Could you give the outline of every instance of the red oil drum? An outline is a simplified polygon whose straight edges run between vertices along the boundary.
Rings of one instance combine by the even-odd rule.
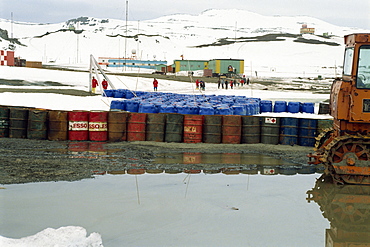
[[[68,130],[69,140],[81,141],[88,140],[89,136],[89,130],[88,132],[89,127],[88,123],[89,117],[89,112],[87,111],[72,111],[68,112],[68,119],[69,125]]]
[[[146,120],[147,114],[143,113],[130,113],[128,117],[127,126],[127,141],[145,141],[145,140],[146,132],[145,134],[146,126]]]
[[[89,140],[92,141],[107,141],[108,139],[108,112],[102,111],[91,111],[89,114]]]
[[[48,115],[48,120],[49,118],[48,125],[48,140],[57,141],[64,141],[68,139],[68,111],[49,110]]]
[[[185,116],[184,114],[184,131],[183,142],[186,143],[200,143],[202,142],[202,138],[203,120],[204,116],[202,115],[190,115],[186,114]]]
[[[229,144],[240,144],[241,140],[241,131],[242,127],[241,122],[242,120],[240,115],[224,115],[222,120],[222,143]]]

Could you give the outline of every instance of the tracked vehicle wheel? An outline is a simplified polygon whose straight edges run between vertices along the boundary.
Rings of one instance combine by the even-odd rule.
[[[328,145],[328,149],[325,153],[326,159],[327,160],[324,165],[326,166],[326,172],[330,174],[333,178],[335,183],[342,184],[346,183],[351,184],[370,184],[370,158],[369,147],[370,145],[369,140],[365,140],[357,138],[351,138],[344,136],[340,137]]]

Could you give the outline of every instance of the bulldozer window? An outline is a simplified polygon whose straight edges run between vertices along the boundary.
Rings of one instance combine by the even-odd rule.
[[[360,47],[359,53],[359,57],[357,75],[356,84],[357,88],[359,88],[370,89],[370,45],[364,45]]]
[[[351,48],[347,48],[345,51],[345,56],[344,60],[343,73],[345,75],[351,76],[352,72],[352,68],[353,58],[354,49],[352,46]]]

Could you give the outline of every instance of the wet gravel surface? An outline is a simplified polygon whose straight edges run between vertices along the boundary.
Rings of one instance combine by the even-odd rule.
[[[183,171],[187,169],[220,169],[224,168],[223,164],[157,164],[153,162],[157,155],[165,153],[167,154],[188,152],[203,153],[252,153],[268,155],[300,166],[308,164],[306,155],[312,151],[312,147],[257,144],[210,144],[200,143],[196,144],[180,143],[145,142],[121,142],[109,143],[56,141],[4,138],[0,138],[0,184],[10,184],[49,181],[73,181],[92,177],[97,174],[103,174],[107,172],[118,173],[134,169]],[[243,168],[241,164],[227,164],[227,168]]]

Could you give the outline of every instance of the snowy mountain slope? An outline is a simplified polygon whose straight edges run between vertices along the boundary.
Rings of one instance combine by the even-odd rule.
[[[224,10],[205,10],[200,15],[189,15],[181,14],[165,16],[156,19],[143,21],[128,21],[127,30],[125,20],[101,19],[89,17],[82,17],[55,24],[40,24],[13,22],[13,37],[20,43],[16,45],[16,55],[31,60],[64,64],[88,63],[90,53],[97,57],[130,57],[134,49],[138,58],[144,59],[167,60],[169,65],[183,54],[185,59],[199,59],[203,60],[225,58],[236,58],[245,60],[245,70],[254,74],[254,70],[278,73],[326,73],[319,70],[323,67],[331,67],[342,64],[343,42],[343,36],[347,34],[367,31],[358,29],[336,26],[308,16],[265,16],[243,10],[230,9]],[[9,20],[0,19],[0,48],[7,48],[10,42],[11,24]],[[299,34],[302,24],[315,29],[317,35],[304,34],[301,38]],[[327,33],[330,37],[324,37],[322,33]]]

